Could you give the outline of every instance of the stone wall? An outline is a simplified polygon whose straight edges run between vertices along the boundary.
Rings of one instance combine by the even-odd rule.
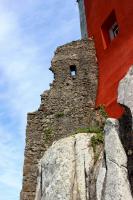
[[[35,198],[35,194],[37,179],[37,166],[38,162],[46,150],[54,141],[67,136],[73,134],[77,128],[93,126],[101,124],[102,119],[100,117],[98,113],[94,108],[95,106],[95,102],[97,86],[97,66],[95,54],[95,49],[94,44],[92,40],[82,40],[80,41],[76,41],[57,48],[55,55],[52,61],[50,70],[54,73],[54,80],[50,87],[50,90],[44,92],[41,96],[41,104],[39,108],[36,112],[30,113],[28,114],[26,136],[25,159],[24,163],[23,176],[23,185],[21,195],[21,200],[32,200]],[[45,82],[45,76],[44,79]]]

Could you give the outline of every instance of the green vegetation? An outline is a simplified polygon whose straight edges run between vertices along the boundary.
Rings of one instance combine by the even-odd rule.
[[[96,150],[97,145],[103,144],[104,140],[104,136],[103,132],[100,132],[98,133],[94,136],[92,136],[91,141],[92,146],[95,154]]]
[[[98,159],[101,151],[99,150],[98,146],[102,145],[104,142],[104,137],[103,126],[102,128],[97,126],[92,126],[94,127],[90,127],[78,128],[75,132],[75,134],[80,133],[92,133],[96,134],[92,136],[91,140],[91,144],[93,148],[94,154],[94,163],[95,161],[95,164]]]
[[[93,148],[94,154],[94,163],[95,161],[95,164],[98,159],[101,152],[101,149],[100,144],[101,146],[104,142],[104,136],[103,127],[95,126],[90,127],[78,128],[73,135],[74,136],[75,134],[82,133],[92,133],[96,134],[92,136],[91,139],[91,144]]]
[[[105,106],[104,105],[100,105],[99,107],[99,111],[100,115],[104,117],[106,120],[108,117],[108,115],[106,111],[105,110]]]
[[[55,116],[57,117],[55,118],[60,118],[64,116],[64,113],[62,112],[57,113]]]
[[[98,160],[100,153],[98,149],[97,148],[98,146],[104,143],[104,135],[103,131],[100,132],[96,134],[97,135],[92,136],[91,140],[91,144],[93,148],[94,154],[94,161],[96,164],[97,159]]]
[[[94,127],[90,127],[78,128],[75,133],[75,134],[80,133],[97,133],[101,132],[101,128],[96,126]]]
[[[51,140],[53,137],[54,136],[53,131],[51,128],[48,128],[44,130],[44,136],[46,140]]]

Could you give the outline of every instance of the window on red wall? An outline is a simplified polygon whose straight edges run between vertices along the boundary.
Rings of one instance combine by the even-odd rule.
[[[119,32],[119,27],[116,16],[115,11],[113,10],[106,20],[104,22],[101,27],[101,31],[103,43],[104,49],[106,49],[109,44],[118,36]]]

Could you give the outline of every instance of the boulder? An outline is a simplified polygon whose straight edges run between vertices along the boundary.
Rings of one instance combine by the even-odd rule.
[[[105,126],[105,153],[106,167],[107,169],[105,183],[104,187],[103,199],[106,200],[133,200],[131,193],[130,186],[128,178],[127,165],[127,158],[126,154],[119,137],[119,124],[118,120],[114,119],[108,119]]]
[[[89,176],[91,172],[92,168],[94,164],[94,156],[93,149],[90,144],[91,140],[92,133],[91,135],[86,133],[81,133],[58,141],[53,144],[45,153],[39,164],[38,183],[37,189],[36,196],[35,200],[71,200],[69,199],[78,200],[85,200],[89,199],[88,193],[89,181]]]

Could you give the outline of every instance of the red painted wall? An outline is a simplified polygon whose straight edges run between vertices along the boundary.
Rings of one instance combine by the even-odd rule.
[[[120,117],[123,111],[122,107],[117,104],[117,90],[119,81],[124,77],[129,68],[133,63],[133,0],[93,0],[84,0],[87,23],[87,27],[89,36],[93,36],[95,43],[97,55],[99,68],[99,83],[97,96],[96,105],[104,104],[108,113],[110,117]],[[108,17],[112,10],[115,10],[116,16],[120,31],[116,38],[110,43],[106,49],[104,48],[101,31],[101,27],[104,22]]]

